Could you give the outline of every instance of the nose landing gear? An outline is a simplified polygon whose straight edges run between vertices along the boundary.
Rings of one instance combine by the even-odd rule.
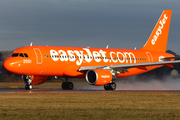
[[[26,84],[25,87],[26,90],[32,90],[32,88],[33,88],[31,84]]]
[[[28,90],[32,90],[32,88],[33,88],[31,84],[32,82],[31,76],[22,76],[22,79],[26,85],[25,84],[25,89]]]

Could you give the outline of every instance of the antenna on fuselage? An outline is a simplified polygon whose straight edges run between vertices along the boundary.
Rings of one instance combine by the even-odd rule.
[[[133,49],[136,50],[136,47]]]
[[[107,50],[109,47],[109,45],[107,45],[106,48]]]
[[[33,44],[33,42],[31,42],[30,45],[31,47]]]

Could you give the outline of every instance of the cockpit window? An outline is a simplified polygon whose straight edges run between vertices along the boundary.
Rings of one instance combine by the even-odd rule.
[[[10,56],[15,57],[19,57],[17,56],[22,57],[27,57],[29,56],[25,53],[14,53]]]
[[[24,57],[23,53],[20,53],[19,55],[20,57]]]
[[[19,53],[14,53],[13,52],[12,57],[18,57]]]
[[[29,57],[28,56],[25,52],[24,55],[25,57]]]

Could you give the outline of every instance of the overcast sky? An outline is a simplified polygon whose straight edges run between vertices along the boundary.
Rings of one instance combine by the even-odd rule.
[[[164,9],[168,9],[172,10],[171,24],[167,49],[173,50],[175,52],[180,54],[180,23],[180,0],[0,0],[0,50],[13,50],[19,47],[29,45],[32,41],[34,45],[70,46],[75,46],[84,47],[88,46],[93,47],[106,47],[107,44],[111,48],[122,48],[133,49],[134,47],[141,48],[146,42],[162,12]]]

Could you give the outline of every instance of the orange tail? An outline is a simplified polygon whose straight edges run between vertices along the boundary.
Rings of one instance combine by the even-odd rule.
[[[168,39],[168,35],[169,31],[170,23],[172,10],[164,10],[156,25],[149,38],[145,45],[139,50],[154,51],[165,52],[166,50],[167,43]]]

